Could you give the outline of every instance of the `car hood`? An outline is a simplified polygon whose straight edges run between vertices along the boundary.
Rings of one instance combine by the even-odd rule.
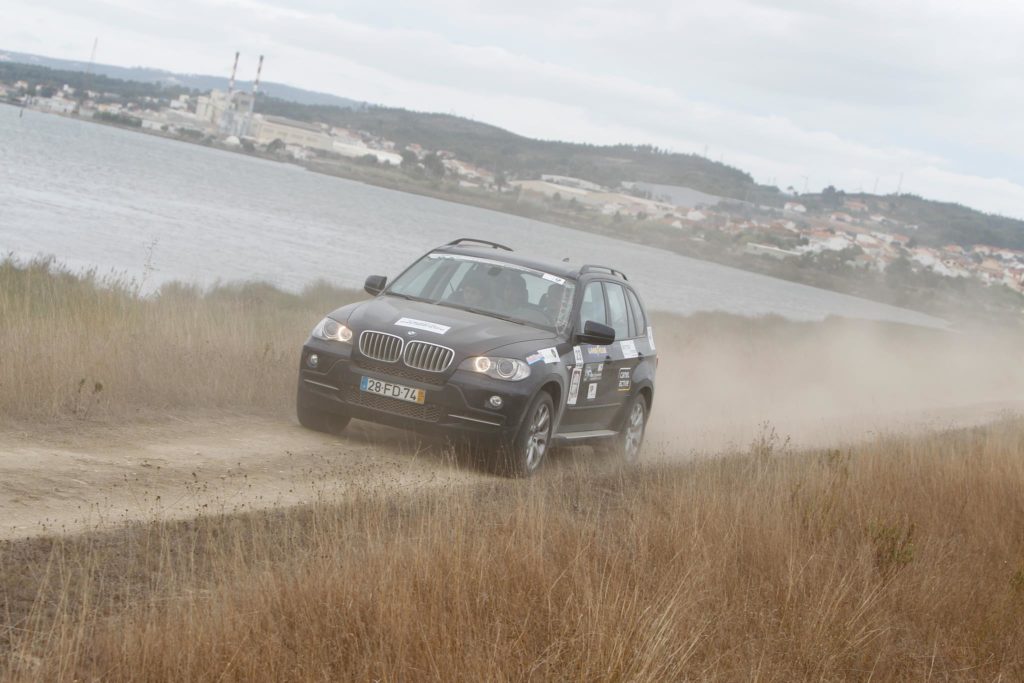
[[[336,310],[331,316],[347,325],[357,335],[366,330],[375,330],[398,335],[407,341],[416,340],[431,342],[452,348],[458,358],[484,354],[504,346],[529,341],[555,341],[554,333],[527,325],[514,323],[464,310],[387,296],[379,296],[354,307],[349,306]]]

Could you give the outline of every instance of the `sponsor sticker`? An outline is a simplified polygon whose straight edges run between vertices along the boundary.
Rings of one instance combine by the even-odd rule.
[[[404,317],[393,323],[397,326],[421,330],[443,335],[452,328],[437,323]]]
[[[587,400],[592,400],[596,397],[598,385],[596,383],[592,383],[588,385],[587,394]]]
[[[588,346],[586,349],[587,355],[591,357],[598,357],[603,358],[608,355],[608,348],[605,346]]]
[[[564,279],[547,273],[543,273],[542,276],[543,279],[550,281],[559,285],[564,285],[565,281]]]
[[[582,348],[576,345],[573,350],[575,362],[578,366],[583,363],[583,357]]]
[[[630,390],[631,386],[631,369],[627,368],[621,368],[618,372],[618,383],[617,390],[621,392],[626,392]]]
[[[558,363],[561,360],[556,347],[549,347],[538,351],[546,364]]]
[[[624,359],[630,359],[638,357],[638,353],[635,344],[633,340],[624,340],[619,343]]]
[[[573,370],[567,400],[567,405],[576,405],[579,391],[582,372],[582,367],[577,367]]]
[[[584,368],[584,380],[590,382],[597,382],[601,380],[603,375],[603,369],[604,363],[587,363]]]
[[[525,358],[526,362],[530,365],[532,365],[543,360],[543,356],[538,352],[530,355]]]
[[[648,325],[647,330],[647,339],[650,346],[652,352],[656,351],[656,349],[653,332],[653,327]]]

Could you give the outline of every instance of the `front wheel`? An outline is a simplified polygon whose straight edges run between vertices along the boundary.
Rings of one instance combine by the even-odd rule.
[[[541,391],[530,404],[519,430],[511,442],[502,445],[499,457],[505,474],[518,477],[528,477],[535,473],[541,466],[550,446],[554,417],[554,406],[551,396],[545,391]]]
[[[627,407],[626,417],[622,429],[616,436],[609,438],[607,443],[602,450],[612,456],[627,464],[634,464],[638,461],[645,434],[647,417],[647,403],[643,396],[638,394],[631,401]]]

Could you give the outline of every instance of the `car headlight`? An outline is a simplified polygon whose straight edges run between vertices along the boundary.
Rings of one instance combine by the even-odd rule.
[[[530,376],[530,366],[522,360],[498,357],[477,356],[466,359],[460,366],[460,369],[476,372],[497,379],[511,381],[520,381]]]
[[[319,339],[337,341],[346,343],[350,343],[353,336],[352,330],[328,316],[318,323],[312,332],[312,336]]]

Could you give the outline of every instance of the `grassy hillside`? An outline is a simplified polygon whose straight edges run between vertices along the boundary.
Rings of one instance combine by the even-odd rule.
[[[879,213],[891,219],[910,225],[918,226],[916,230],[906,232],[920,245],[937,247],[952,244],[957,244],[965,247],[977,244],[983,244],[1003,248],[1024,249],[1024,220],[985,213],[960,204],[926,199],[916,195],[906,194],[880,196],[862,193],[849,194],[839,190],[816,194],[801,195],[798,200],[810,208],[821,210],[843,210],[843,202],[849,200],[866,203],[871,213]]]
[[[527,177],[548,173],[574,176],[613,187],[624,181],[635,181],[686,186],[711,194],[767,204],[780,204],[781,196],[777,188],[757,185],[749,174],[738,169],[691,154],[669,153],[649,145],[627,145],[601,146],[526,138],[494,126],[447,114],[423,113],[400,109],[368,106],[356,109],[316,106],[310,107],[272,98],[261,98],[257,105],[257,111],[309,121],[320,121],[370,132],[401,144],[418,143],[428,149],[452,151],[458,158],[495,170]]]
[[[7,63],[17,67],[30,67],[38,70],[21,77],[29,80],[32,73],[36,75],[42,74],[49,80],[75,85],[80,80],[84,72],[88,70],[94,75],[89,81],[91,89],[106,92],[121,92],[124,82],[152,87],[151,96],[166,97],[168,93],[192,90],[203,92],[213,89],[227,90],[229,82],[227,74],[215,76],[177,73],[145,67],[125,67],[103,64],[91,64],[81,61],[67,60],[14,52],[0,52],[0,64]],[[360,102],[331,94],[312,91],[270,81],[262,81],[261,90],[266,94],[288,100],[308,104],[329,104],[339,106],[362,106]],[[236,88],[250,90],[252,83],[247,77],[255,74],[242,73],[256,62],[254,55],[247,55],[248,66],[240,65]],[[225,64],[231,55],[225,51]]]

